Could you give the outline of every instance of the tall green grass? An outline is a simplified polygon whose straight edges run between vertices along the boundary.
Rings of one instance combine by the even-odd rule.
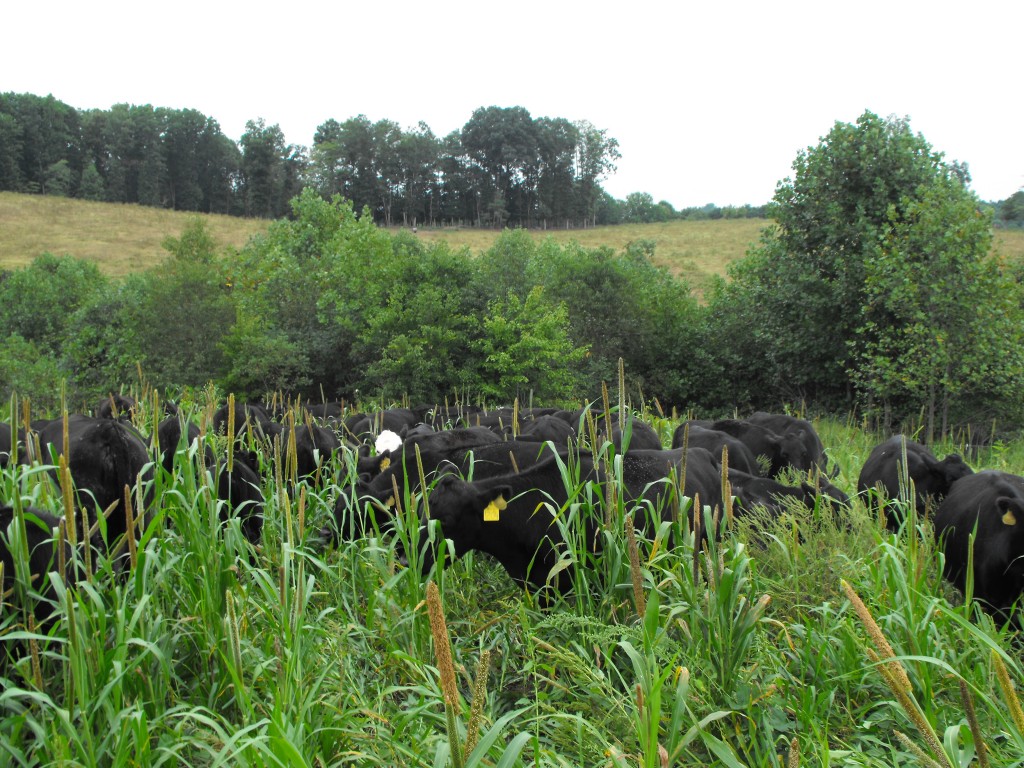
[[[317,533],[332,517],[336,499],[352,497],[354,463],[348,455],[325,457],[325,482],[289,493],[286,473],[273,470],[273,447],[263,447],[266,518],[262,540],[251,546],[234,515],[224,519],[199,445],[180,447],[172,473],[157,472],[155,518],[140,541],[137,565],[125,579],[99,554],[91,581],[63,585],[56,568],[42,577],[54,585],[56,621],[50,628],[29,626],[24,589],[7,596],[0,612],[0,763],[12,765],[367,766],[639,766],[928,765],[983,765],[1024,765],[1024,728],[1014,690],[1024,684],[1018,639],[945,585],[929,522],[911,516],[898,533],[888,532],[860,500],[852,510],[787,508],[781,516],[747,515],[727,524],[719,509],[720,537],[701,538],[691,529],[692,501],[675,492],[659,511],[629,502],[621,491],[621,463],[607,444],[605,481],[585,483],[571,457],[562,464],[568,504],[550,503],[566,542],[562,564],[573,575],[573,589],[546,604],[514,585],[497,563],[476,552],[423,577],[419,558],[423,544],[438,532],[421,528],[425,502],[403,483],[393,532],[321,548]],[[852,493],[860,466],[878,438],[849,423],[819,420],[815,423],[840,470],[837,484]],[[61,493],[43,467],[0,470],[3,499],[62,513]],[[443,672],[428,608],[430,582],[445,623],[451,666]],[[1007,444],[972,459],[980,465],[1019,470],[1020,446]],[[901,667],[910,689],[894,689],[888,665]],[[701,509],[702,529],[715,530],[716,510]],[[148,432],[154,416],[144,408],[138,423]],[[217,453],[227,450],[223,438],[206,437]],[[601,551],[594,552],[587,531],[596,531]],[[659,524],[641,525],[647,514],[663,518]],[[844,583],[864,604],[855,607]]]

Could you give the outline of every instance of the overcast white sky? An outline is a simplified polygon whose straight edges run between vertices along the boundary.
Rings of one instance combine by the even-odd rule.
[[[828,0],[624,2],[549,0],[333,1],[296,0],[286,3],[182,0],[166,3],[56,0],[4,3],[0,90],[52,95],[78,109],[105,108],[122,103],[196,109],[218,120],[224,133],[237,141],[247,120],[260,117],[281,127],[289,143],[309,146],[321,122],[364,114],[372,121],[391,119],[406,129],[424,120],[439,137],[461,128],[478,106],[523,106],[533,115],[589,121],[619,141],[622,159],[603,187],[618,199],[641,190],[678,208],[711,203],[721,205],[768,202],[801,148],[817,144],[836,121],[852,122],[865,111],[909,117],[911,127],[947,158],[968,163],[976,193],[984,200],[1004,200],[1024,185],[1024,102],[1020,90],[1024,1],[877,0],[841,3]]]

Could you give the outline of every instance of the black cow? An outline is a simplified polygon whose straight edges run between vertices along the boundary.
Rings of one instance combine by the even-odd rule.
[[[967,570],[971,555],[970,542],[973,534],[973,593],[985,610],[1004,621],[1011,615],[1011,610],[1024,591],[1024,478],[1006,472],[986,470],[956,480],[937,510],[934,523],[935,534],[945,553],[944,576],[962,591],[966,591]],[[1014,614],[1017,625],[1022,624],[1019,614]]]
[[[388,468],[398,473],[400,486],[403,473],[407,471],[410,477],[416,475],[416,454],[418,450],[427,473],[441,462],[450,458],[453,453],[463,451],[484,445],[502,443],[502,438],[486,427],[466,427],[435,431],[426,425],[420,424],[403,432],[403,438],[400,450],[387,450],[373,456],[361,454],[358,465],[359,476],[369,481]]]
[[[329,463],[332,457],[342,446],[334,430],[314,424],[296,424],[294,428],[285,426],[281,433],[281,457],[287,461],[291,455],[292,434],[294,434],[295,459],[298,481],[312,481],[318,478],[326,479],[328,475],[320,470]],[[290,468],[281,474],[290,479]]]
[[[367,536],[376,528],[382,532],[390,529],[393,523],[391,510],[395,505],[394,491],[415,493],[420,490],[419,472],[413,447],[401,452],[359,459],[359,463],[376,461],[381,470],[373,474],[360,475],[350,493],[339,494],[334,511],[334,524],[324,527],[321,532],[322,542],[328,543],[334,540],[336,531],[340,531],[346,539]],[[435,433],[439,439],[427,443],[419,455],[428,483],[438,471],[457,472],[477,478],[502,474],[533,465],[542,457],[551,454],[547,444],[515,441],[504,442],[485,428],[461,428]],[[475,437],[487,435],[485,442],[475,442]],[[348,522],[353,517],[351,530]]]
[[[443,538],[452,540],[456,558],[471,550],[483,551],[495,557],[517,583],[543,590],[566,542],[551,510],[564,507],[575,489],[567,486],[558,457],[550,457],[520,472],[467,482],[456,475],[442,475],[431,492],[428,502],[430,520],[438,520]],[[670,485],[662,481],[678,470],[683,451],[652,451],[628,452],[622,456],[623,486],[620,490],[628,500],[639,501],[639,526],[646,529],[649,511],[660,513]],[[720,483],[714,480],[717,470],[710,452],[694,448],[686,457],[686,496],[700,495],[702,505],[721,506]],[[603,482],[608,479],[599,462],[585,454],[579,457],[577,467],[581,481]],[[571,568],[557,572],[553,585],[556,591],[564,593],[572,587]],[[595,521],[587,519],[584,534],[588,547],[600,547]],[[434,550],[427,546],[424,550],[423,568],[426,573],[434,565]]]
[[[136,407],[136,401],[129,396],[116,393],[110,393],[107,397],[99,401],[93,408],[93,414],[95,418],[122,419],[130,420],[132,412]]]
[[[414,425],[403,427],[401,431],[393,434],[398,434],[401,439],[409,439],[414,441],[423,438],[428,437],[441,431],[448,431],[446,430],[438,430],[429,424],[425,423],[418,423]],[[386,434],[387,431],[382,431],[381,435]]]
[[[941,501],[948,493],[954,481],[974,472],[959,455],[951,454],[940,462],[926,446],[897,434],[874,448],[863,466],[858,481],[858,492],[866,497],[871,488],[879,488],[888,500],[909,498],[910,488],[903,489],[903,452],[905,443],[906,457],[906,475],[913,484],[915,491],[915,504],[918,514],[923,516],[927,513],[929,505]],[[896,532],[902,522],[902,510],[887,503],[884,507],[887,527]]]
[[[176,415],[165,418],[158,424],[157,433],[157,447],[161,466],[169,473],[173,472],[174,460],[176,454],[180,448],[187,448],[201,435],[199,427],[190,421],[185,422],[184,441],[182,427],[183,421],[181,417]],[[213,460],[212,449],[207,445],[204,452],[205,462],[208,466]]]
[[[785,485],[772,478],[767,478],[729,467],[729,479],[732,495],[738,499],[743,510],[749,510],[755,507],[763,507],[774,515],[785,510],[785,498],[794,499],[808,508],[813,510],[819,498],[824,499],[833,504],[850,507],[850,499],[843,491],[834,485],[823,475],[819,476],[819,487],[805,481],[796,486]]]
[[[264,505],[265,501],[261,486],[261,477],[251,465],[255,455],[240,451],[235,454],[231,473],[228,470],[226,462],[215,462],[208,467],[217,482],[217,499],[228,506],[221,508],[220,518],[225,521],[232,511],[239,517],[243,534],[250,543],[257,544],[261,539],[264,515]]]
[[[789,467],[804,471],[812,466],[802,436],[794,434],[779,435],[766,427],[743,420],[731,419],[724,419],[711,422],[703,421],[689,422],[696,425],[723,432],[736,438],[745,444],[755,458],[764,457],[768,468],[767,475],[776,477]]]
[[[236,401],[234,405],[234,437],[239,438],[244,435],[247,429],[251,429],[258,439],[269,441],[282,431],[282,427],[273,420],[265,408],[257,403],[245,403]],[[227,434],[231,411],[230,405],[226,403],[215,411],[212,422],[213,430],[216,434]]]
[[[590,426],[586,414],[588,410],[592,413],[596,438],[595,449],[599,448],[603,442],[610,440],[619,454],[623,451],[625,425],[629,427],[629,437],[625,450],[659,450],[663,449],[660,437],[654,428],[639,418],[628,414],[624,421],[618,414],[612,414],[612,427],[610,436],[604,414],[589,408],[583,408],[574,412],[569,420],[570,424],[577,428],[583,437],[590,439]]]
[[[341,421],[344,410],[343,405],[339,402],[325,402],[327,403],[311,404],[303,407],[309,414],[313,418],[322,423],[336,423]]]
[[[354,414],[346,419],[344,425],[344,431],[345,437],[358,443],[373,439],[383,431],[389,430],[401,435],[405,428],[411,427],[420,422],[420,418],[413,410],[406,408],[394,408],[382,410],[371,414]]]
[[[721,457],[723,447],[728,448],[728,463],[730,468],[734,468],[750,474],[759,474],[759,468],[755,457],[746,444],[739,439],[725,432],[704,427],[693,422],[678,426],[673,435],[672,448],[683,448],[685,440],[686,447],[695,447],[705,448],[717,457]]]
[[[822,442],[810,421],[785,414],[775,414],[759,411],[750,415],[747,419],[750,423],[765,427],[784,439],[795,439],[801,442],[804,450],[799,454],[800,458],[791,457],[791,466],[800,471],[805,471],[816,468],[834,478],[838,473],[838,467],[830,464]]]
[[[126,485],[134,492],[139,480],[148,488],[153,477],[153,467],[147,442],[128,424],[115,420],[78,415],[68,417],[68,453],[67,462],[80,504],[86,511],[91,525],[95,523],[98,514],[114,506],[106,525],[106,543],[109,547],[128,530],[124,503]],[[45,459],[49,461],[48,447],[58,456],[63,454],[63,419],[58,419],[47,424],[38,435]],[[82,524],[76,514],[76,525]]]
[[[29,575],[30,583],[21,585],[28,598],[26,607],[31,608],[38,631],[45,633],[52,622],[56,596],[48,576],[49,572],[56,572],[65,580],[77,577],[78,571],[73,567],[72,548],[65,538],[64,553],[65,570],[61,574],[59,553],[57,547],[59,518],[47,511],[26,506],[23,510],[25,523],[25,542],[27,546]],[[2,505],[0,509],[0,561],[3,565],[2,591],[7,592],[18,584],[18,570],[15,565],[14,540],[15,509],[9,505]],[[6,610],[20,602],[20,596],[16,590],[12,598],[5,598]],[[21,650],[12,648],[16,654]]]
[[[516,439],[524,441],[541,442],[550,441],[557,445],[565,445],[575,441],[576,434],[574,428],[565,420],[550,414],[545,414],[524,422]]]
[[[220,519],[226,520],[230,511],[234,511],[239,516],[244,535],[252,543],[257,543],[261,537],[265,499],[262,492],[258,456],[254,452],[238,449],[234,449],[232,471],[228,473],[226,462],[216,460],[210,445],[202,445],[202,466],[210,472],[215,481],[217,500],[227,505],[221,509]],[[186,449],[201,436],[199,428],[191,422],[185,422],[185,439],[182,441],[182,419],[175,415],[161,421],[157,431],[158,437],[157,446],[161,465],[169,472],[173,472],[175,455],[182,449]]]
[[[412,409],[418,422],[423,422],[438,430],[447,429],[460,426],[471,426],[477,415],[484,412],[480,406],[459,404],[451,405],[429,405],[421,404]]]
[[[503,442],[502,438],[487,428],[479,427],[465,427],[433,432],[414,430],[407,431],[403,439],[400,452],[391,451],[393,461],[400,461],[414,465],[417,448],[421,457],[438,454],[442,460],[448,457],[449,452]],[[424,459],[428,464],[430,460]]]

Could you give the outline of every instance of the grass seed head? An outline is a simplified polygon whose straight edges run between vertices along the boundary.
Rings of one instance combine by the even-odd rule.
[[[1024,736],[1024,713],[1005,664],[997,651],[993,649],[992,656],[996,668],[997,678],[1007,703],[1012,718],[1019,733]]]
[[[447,706],[454,711],[459,707],[458,691],[455,672],[451,652],[450,639],[438,588],[435,582],[430,582],[427,587],[427,601],[430,626],[435,645],[435,654],[440,675],[442,691]]]

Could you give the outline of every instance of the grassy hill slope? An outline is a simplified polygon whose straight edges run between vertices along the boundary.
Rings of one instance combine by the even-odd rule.
[[[162,261],[168,254],[160,245],[167,236],[179,236],[192,217],[199,215],[208,223],[209,230],[219,245],[240,247],[254,234],[265,229],[268,222],[220,215],[192,214],[140,206],[92,202],[65,198],[0,192],[0,268],[10,269],[24,265],[45,252],[61,255],[70,255],[95,261],[106,275],[116,276],[146,269]]]
[[[143,270],[160,263],[167,255],[161,245],[166,236],[178,236],[193,217],[203,217],[219,246],[242,247],[250,237],[267,229],[268,221],[216,215],[185,213],[132,205],[99,203],[55,197],[0,192],[0,269],[21,267],[42,253],[67,254],[96,261],[104,273],[115,276]],[[725,275],[728,263],[742,256],[757,242],[762,228],[767,225],[764,219],[689,221],[599,227],[585,230],[535,230],[530,233],[536,239],[551,237],[560,242],[576,241],[587,247],[607,246],[619,252],[631,241],[650,240],[655,244],[655,261],[691,284],[699,294],[712,275]],[[475,254],[490,247],[500,232],[494,230],[421,228],[416,236],[428,241],[446,240],[452,247],[467,247]],[[1024,260],[1024,231],[996,231],[995,248],[1005,258],[1016,261]]]

